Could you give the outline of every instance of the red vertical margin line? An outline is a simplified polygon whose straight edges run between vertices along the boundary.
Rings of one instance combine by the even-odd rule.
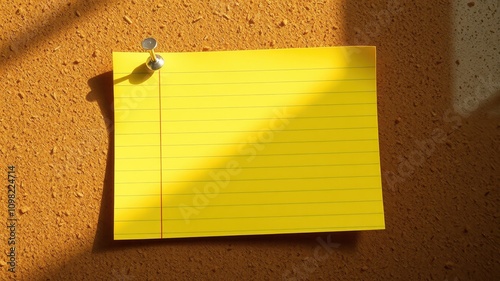
[[[163,197],[162,193],[163,185],[162,175],[163,171],[162,166],[163,159],[162,154],[162,110],[161,83],[161,70],[158,70],[159,88],[159,107],[160,139],[160,208],[160,237],[162,240],[163,236],[163,203],[162,201]]]

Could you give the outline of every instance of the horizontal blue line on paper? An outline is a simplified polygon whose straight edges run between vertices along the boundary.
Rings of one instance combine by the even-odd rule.
[[[183,146],[211,146],[215,145],[216,146],[245,144],[249,145],[258,144],[262,144],[262,142],[235,142],[231,143],[192,143],[174,144],[152,145],[116,145],[115,147],[162,147]],[[379,139],[358,139],[336,140],[322,140],[318,141],[314,140],[300,141],[277,142],[273,141],[266,142],[266,144],[283,144],[306,143],[318,143],[341,142],[348,142],[371,141],[376,141]],[[116,134],[119,135],[136,135],[135,134]],[[137,135],[144,135],[141,133],[137,133]]]
[[[246,181],[244,182],[251,181],[277,181],[284,180],[282,181],[292,180],[323,179],[346,178],[367,178],[380,177],[380,173],[376,175],[371,175],[349,176],[327,177],[313,177],[291,178],[262,178],[240,179],[232,179],[231,181],[241,182]],[[188,183],[195,182],[213,182],[213,178],[209,180],[165,180],[161,183],[179,183],[184,182]],[[133,184],[141,184],[158,183],[158,181],[153,181],[149,182],[133,182]],[[131,182],[115,182],[115,185],[122,184],[131,184]]]
[[[225,194],[229,195],[234,194],[240,194],[269,193],[282,193],[305,192],[320,192],[343,191],[370,190],[376,190],[374,189],[380,190],[380,187],[364,187],[360,188],[340,188],[318,189],[296,190],[266,190],[258,191],[224,192],[223,191],[216,193],[219,195]],[[159,194],[131,194],[115,195],[118,197],[127,197],[132,196],[130,197],[141,196],[168,196],[177,195],[194,196],[199,194],[197,193],[165,193]],[[346,203],[375,202],[379,202],[380,200],[365,200],[361,201],[335,201],[331,203]],[[160,207],[146,207],[149,208],[162,208]],[[132,207],[135,208],[143,208],[141,207]],[[129,209],[128,207],[123,209]],[[314,204],[312,203],[306,203],[309,204]]]
[[[309,214],[291,215],[287,215],[279,216],[281,215],[265,216],[253,216],[231,217],[216,217],[194,218],[190,218],[186,220],[223,220],[246,219],[262,219],[285,218],[291,218],[314,217],[321,217],[344,216],[351,216],[374,215],[381,215],[384,213],[376,212],[370,212],[368,213],[345,213],[323,214]],[[157,220],[150,220],[136,219],[134,220],[115,220],[115,222],[139,222],[159,221]],[[164,218],[163,221],[183,221],[187,219],[182,218],[176,219],[172,219]]]
[[[357,201],[323,201],[319,202],[315,201],[309,202],[297,202],[275,203],[267,203],[245,204],[226,204],[216,205],[210,204],[205,206],[205,208],[224,207],[237,207],[254,206],[259,205],[257,206],[269,205],[267,206],[274,205],[302,205],[325,204],[338,204],[365,203],[369,203],[382,202],[382,200],[359,200]],[[165,205],[162,207],[139,207],[117,208],[120,209],[148,209],[175,208],[180,207],[177,205],[173,206]],[[139,195],[133,195],[136,196],[141,196]]]
[[[314,104],[292,105],[288,105],[284,104],[280,105],[267,105],[245,106],[239,106],[217,107],[199,107],[187,108],[181,107],[174,108],[164,107],[160,109],[164,110],[189,110],[212,109],[222,109],[245,108],[249,108],[247,109],[256,108],[276,108],[299,107],[309,107],[332,106],[346,106],[367,105],[371,105],[378,104],[375,102],[371,102],[369,103],[350,103],[328,104]],[[159,110],[159,108],[142,108],[138,109],[126,108],[115,108],[115,111],[120,111],[124,110],[128,111],[151,110]]]
[[[334,154],[332,155],[339,154],[348,154],[371,153],[378,153],[379,151],[378,150],[374,151],[360,151],[338,152],[330,152],[308,153],[297,153],[275,154],[260,154],[255,157],[270,156],[287,156],[310,155],[327,155]],[[198,155],[194,156],[163,156],[164,160],[166,158],[198,158],[211,157],[209,158],[215,157],[217,158],[222,157],[220,158],[227,157],[248,157],[248,155],[244,154],[233,154],[231,155],[208,155],[202,156]],[[121,158],[116,158],[115,156],[115,159],[160,159],[159,155],[158,157],[149,157],[127,158],[125,157]]]
[[[178,74],[202,73],[223,73],[256,72],[267,72],[290,71],[307,71],[330,70],[352,69],[367,68],[375,68],[375,65],[367,65],[365,66],[346,66],[340,67],[318,68],[304,68],[282,69],[258,69],[250,70],[252,69],[232,70],[214,70],[192,71],[173,71],[167,70],[169,71],[160,70],[161,74],[167,75],[171,73]],[[124,75],[151,75],[151,72],[135,72],[131,73],[127,72],[128,73],[122,72],[114,72],[115,75],[119,74]]]
[[[264,118],[234,118],[228,119],[230,118],[220,119],[194,119],[188,120],[190,119],[168,120],[162,120],[148,121],[150,120],[142,121],[115,121],[115,123],[151,123],[156,122],[154,123],[181,122],[210,122],[221,121],[225,122],[230,121],[241,121],[264,120],[276,120],[276,117],[272,117],[268,118],[264,117]],[[347,115],[315,116],[293,117],[294,120],[301,119],[318,119],[341,118],[348,118],[371,117],[376,117],[376,114],[369,114],[365,115]]]
[[[316,92],[307,92],[291,93],[287,92],[283,93],[270,93],[264,94],[260,93],[236,94],[232,93],[228,94],[212,94],[192,95],[163,95],[162,98],[200,98],[223,97],[248,96],[256,96],[261,97],[283,95],[317,95],[340,94],[352,94],[375,93],[376,91],[371,90],[369,91],[338,91]],[[154,99],[158,99],[158,95],[143,97],[138,95],[134,96],[125,96],[119,95],[121,96],[115,96],[115,99],[145,99],[149,98]]]

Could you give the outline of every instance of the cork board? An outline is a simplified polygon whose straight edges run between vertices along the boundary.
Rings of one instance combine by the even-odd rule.
[[[498,0],[461,2],[433,1],[406,2],[400,1],[229,1],[221,0],[199,1],[65,1],[12,1],[3,5],[0,14],[0,72],[2,77],[0,155],[4,186],[0,196],[0,220],[7,225],[0,233],[0,280],[412,280],[493,280],[500,275],[498,190],[500,161],[500,102],[498,34]],[[322,233],[139,241],[113,241],[113,141],[112,137],[113,109],[112,51],[141,51],[140,41],[152,35],[162,43],[157,51],[171,52],[235,50],[356,45],[377,45],[379,131],[386,228],[382,231]],[[9,192],[9,185],[15,185],[15,192]]]

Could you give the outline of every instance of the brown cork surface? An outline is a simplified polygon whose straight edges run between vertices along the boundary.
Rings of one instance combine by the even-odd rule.
[[[1,81],[0,154],[2,189],[0,193],[0,221],[4,224],[15,222],[15,227],[0,229],[0,280],[387,280],[497,280],[500,276],[499,226],[500,144],[500,72],[499,29],[500,3],[496,0],[468,1],[362,1],[194,0],[150,1],[83,0],[3,1],[0,11],[0,77]],[[112,84],[112,51],[141,51],[140,42],[149,35],[158,38],[160,52],[232,50],[349,45],[377,45],[379,127],[386,230],[379,231],[138,241],[112,241],[113,195]],[[15,165],[15,221],[9,220],[8,183],[8,165]],[[9,238],[13,232],[15,245],[15,251],[10,251]],[[15,273],[8,272],[12,267],[10,254],[15,255]]]

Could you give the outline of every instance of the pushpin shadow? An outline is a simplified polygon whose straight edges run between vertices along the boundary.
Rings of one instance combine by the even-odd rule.
[[[116,84],[127,80],[132,84],[139,84],[145,81],[150,77],[153,75],[154,71],[150,70],[147,66],[145,62],[137,67],[128,75],[118,79],[114,80],[115,85]]]
[[[153,75],[154,71],[152,71],[143,63],[137,67],[128,75],[113,81],[113,72],[109,71],[94,77],[88,80],[88,84],[91,90],[85,98],[89,101],[97,101],[99,105],[108,132],[110,135],[113,131],[113,85],[127,80],[132,84],[139,84],[145,81]]]

